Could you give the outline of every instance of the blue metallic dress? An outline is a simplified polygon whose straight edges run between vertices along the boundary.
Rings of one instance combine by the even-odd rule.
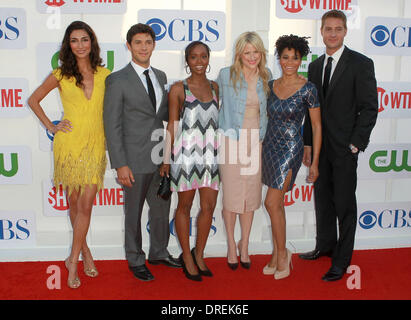
[[[273,91],[273,80],[269,82],[270,90],[267,103],[267,109],[268,121],[266,134],[263,142],[262,153],[262,182],[269,187],[282,190],[286,178],[289,170],[292,170],[292,176],[288,191],[292,189],[298,172],[302,162],[304,145],[302,135],[302,125],[306,110],[306,108],[314,108],[320,106],[316,88],[314,84],[310,82],[306,82],[301,88],[288,98],[283,100],[278,98]]]

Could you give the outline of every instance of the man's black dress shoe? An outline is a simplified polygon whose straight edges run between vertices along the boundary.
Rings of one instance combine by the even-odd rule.
[[[182,266],[181,262],[179,259],[173,258],[170,254],[168,257],[161,259],[156,260],[152,259],[149,259],[148,262],[153,265],[163,264],[164,265],[175,268],[181,268]]]
[[[134,276],[140,280],[145,281],[149,281],[154,280],[154,277],[146,266],[144,263],[144,265],[138,266],[133,266],[135,267],[129,266],[130,271],[132,272]]]
[[[331,267],[328,271],[322,278],[322,280],[329,282],[330,281],[335,281],[339,280],[343,277],[345,273],[345,269],[340,268],[336,266],[331,266]]]
[[[323,256],[326,256],[331,257],[332,255],[332,251],[330,251],[324,252],[317,249],[313,249],[315,250],[305,253],[299,254],[299,256],[301,259],[310,260],[315,260]]]

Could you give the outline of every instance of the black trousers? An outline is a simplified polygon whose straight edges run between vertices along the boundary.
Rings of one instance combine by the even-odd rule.
[[[314,186],[315,211],[316,215],[316,249],[326,252],[331,250],[333,251],[332,264],[340,268],[345,269],[350,265],[354,244],[357,220],[357,206],[355,193],[357,184],[357,172],[358,154],[353,154],[348,151],[344,156],[338,156],[322,151],[320,155],[319,164],[319,176]],[[337,232],[337,221],[338,223],[338,235]]]

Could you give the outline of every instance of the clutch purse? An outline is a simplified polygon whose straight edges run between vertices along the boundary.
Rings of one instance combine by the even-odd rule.
[[[164,175],[161,180],[159,188],[157,194],[157,196],[167,201],[170,197],[172,193],[171,189],[170,188],[170,177],[168,177],[165,175]]]

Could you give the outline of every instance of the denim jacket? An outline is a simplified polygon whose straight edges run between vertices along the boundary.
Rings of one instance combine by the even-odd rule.
[[[247,96],[247,83],[242,74],[240,78],[241,84],[237,82],[237,92],[236,92],[230,79],[230,67],[226,67],[220,70],[217,80],[219,88],[220,106],[218,123],[220,132],[232,139],[239,140],[239,131],[242,127]],[[259,137],[261,142],[264,138],[268,121],[266,108],[267,104],[267,98],[265,94],[262,79],[259,77],[257,84],[257,91],[260,107],[260,132]],[[272,77],[272,74],[270,70],[269,70],[269,81]]]

